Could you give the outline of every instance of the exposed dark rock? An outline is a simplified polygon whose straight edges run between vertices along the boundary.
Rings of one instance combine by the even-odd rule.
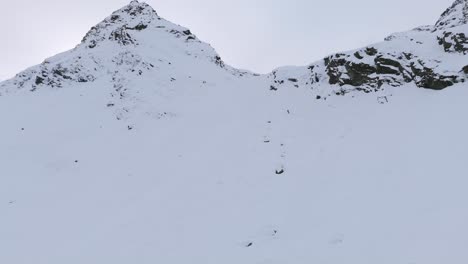
[[[35,82],[36,86],[37,85],[43,84],[45,79],[39,76],[37,76]]]
[[[129,28],[127,29],[134,30],[140,31],[146,29],[148,26],[142,23],[139,24],[133,28]]]
[[[443,47],[446,52],[468,54],[468,39],[464,33],[459,33],[445,32],[440,36],[438,37],[439,45],[443,46]]]
[[[347,62],[345,59],[333,59],[333,56],[332,56],[325,59],[326,64],[327,68],[327,73],[329,77],[329,83],[333,85],[334,84],[340,84],[342,73],[340,70],[340,67],[345,66]]]
[[[135,41],[127,31],[127,27],[123,27],[113,31],[108,39],[116,41],[120,44],[125,46],[127,45],[134,44],[135,42]]]
[[[60,66],[52,71],[55,76],[59,76],[63,78],[64,79],[68,80],[73,79],[70,76],[66,75],[67,71],[67,70],[63,68],[59,65]]]
[[[359,52],[355,52],[354,55],[356,58],[360,59],[360,60],[364,58],[365,57],[361,56]]]
[[[378,50],[373,47],[368,47],[367,49],[366,47],[365,53],[370,56],[375,56],[378,52]]]
[[[385,58],[382,56],[377,56],[375,59],[376,69],[378,74],[390,74],[399,75],[403,72],[403,68],[401,64],[397,61],[389,58]]]
[[[433,69],[427,68],[426,67],[421,71],[419,71],[415,72],[419,78],[420,79],[416,81],[417,86],[423,88],[431,89],[436,90],[441,90],[448,87],[453,85],[458,82],[457,76],[445,76],[434,73]]]
[[[78,77],[77,81],[80,83],[85,83],[91,80],[92,79],[94,78],[85,79],[87,78],[82,77]]]
[[[376,69],[370,65],[363,63],[346,63],[345,65],[349,79],[343,79],[344,83],[347,84],[354,86],[360,86],[374,79],[369,76],[377,71],[376,70]]]
[[[352,86],[354,90],[366,92],[377,91],[385,84],[393,86],[400,86],[405,83],[414,82],[418,87],[432,89],[442,89],[451,86],[455,83],[462,81],[459,76],[453,75],[445,75],[434,72],[434,70],[425,66],[426,62],[416,57],[412,54],[403,52],[398,54],[380,54],[377,49],[370,47],[364,50],[365,55],[374,57],[373,63],[357,63],[356,59],[364,58],[365,56],[358,52],[353,53],[355,58],[338,54],[330,56],[324,59],[326,67],[326,72],[329,78],[329,83],[333,85],[345,86],[346,85]],[[345,88],[334,93],[338,95],[343,95],[347,93],[350,88]]]
[[[221,67],[222,68],[226,67],[225,66],[224,62],[220,56],[215,56],[214,60],[215,64]]]
[[[332,84],[360,86],[370,82],[375,78],[368,76],[376,72],[376,68],[370,65],[363,63],[354,63],[343,58],[340,59],[331,59],[328,65],[327,69],[327,73],[329,77],[329,83]],[[342,71],[343,67],[347,70],[344,72]]]
[[[89,45],[87,46],[92,49],[96,47],[97,46],[97,42],[95,40],[91,40]]]
[[[468,65],[467,65],[463,67],[462,71],[466,74],[468,74]]]
[[[407,60],[411,60],[413,58],[413,54],[404,52],[402,53],[406,59]]]
[[[112,15],[110,19],[112,22],[118,21],[117,20],[121,17],[119,15]]]

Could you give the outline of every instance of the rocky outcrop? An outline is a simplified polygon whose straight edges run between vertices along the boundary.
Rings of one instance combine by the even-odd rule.
[[[29,69],[19,74],[9,82],[19,89],[26,88],[32,91],[34,91],[41,86],[47,86],[53,88],[60,88],[72,83],[85,83],[94,81],[96,79],[97,65],[92,66],[93,62],[76,56],[71,63],[64,64],[60,63],[56,64],[51,63],[47,60],[37,67]],[[91,67],[85,67],[85,65],[91,66]]]
[[[392,54],[379,52],[375,48],[371,47],[351,54],[335,54],[324,59],[324,63],[326,67],[326,72],[329,77],[329,84],[343,86],[353,86],[355,90],[367,92],[376,91],[380,89],[384,84],[392,86],[400,86],[406,83],[414,82],[418,87],[432,89],[443,89],[462,81],[463,79],[456,75],[444,75],[436,73],[432,68],[426,66],[427,63],[422,59],[410,53]]]
[[[463,67],[462,72],[468,75],[468,65],[467,65]]]
[[[465,33],[458,33],[448,32],[444,31],[441,35],[442,36],[438,36],[439,44],[443,46],[445,52],[457,53],[468,54],[468,39]]]

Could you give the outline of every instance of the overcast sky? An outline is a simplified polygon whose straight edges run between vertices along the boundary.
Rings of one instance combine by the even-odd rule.
[[[211,44],[229,65],[262,73],[266,73],[279,66],[288,65],[304,65],[322,58],[331,53],[356,48],[380,41],[390,33],[402,31],[426,24],[434,24],[442,12],[452,4],[453,0],[275,0],[146,0],[161,16],[175,23],[189,28],[202,40]],[[77,45],[88,30],[115,10],[129,3],[130,0],[15,0],[2,3],[2,14],[0,18],[2,29],[0,40],[0,80],[9,77],[30,66],[40,63],[46,58],[72,48]]]

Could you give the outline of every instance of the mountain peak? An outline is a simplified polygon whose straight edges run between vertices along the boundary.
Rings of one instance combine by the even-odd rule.
[[[438,30],[451,28],[467,24],[468,20],[468,0],[456,0],[441,16],[439,20],[437,21],[436,25],[436,29]]]
[[[41,64],[30,68],[18,74],[10,83],[14,87],[20,88],[27,87],[31,92],[43,86],[56,87],[70,86],[77,83],[86,83],[108,78],[112,84],[120,87],[125,80],[135,80],[155,76],[154,72],[158,71],[160,79],[163,71],[172,82],[176,71],[175,65],[190,71],[204,65],[208,68],[227,70],[233,73],[237,72],[224,64],[220,57],[210,45],[201,41],[188,29],[161,18],[150,5],[134,0],[127,5],[117,10],[89,30],[81,42],[74,49],[47,59]]]
[[[132,40],[130,35],[127,31],[131,30],[140,31],[146,29],[148,25],[158,20],[161,20],[156,11],[149,5],[145,3],[141,3],[137,0],[133,0],[129,4],[114,12],[100,23],[92,28],[85,36],[82,41],[82,43],[89,48],[93,48],[106,39],[111,39],[118,42],[123,45],[134,44],[134,40]]]
[[[134,16],[140,15],[146,13],[142,11],[148,11],[152,13],[156,13],[156,12],[151,6],[144,2],[140,2],[137,0],[132,0],[129,4],[121,9],[122,10],[129,13]],[[120,11],[119,9],[117,12]]]

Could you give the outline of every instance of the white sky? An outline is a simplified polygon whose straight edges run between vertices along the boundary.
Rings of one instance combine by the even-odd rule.
[[[229,65],[262,73],[268,72],[279,66],[290,65],[303,65],[316,61],[331,53],[357,48],[374,42],[378,42],[391,33],[410,29],[425,24],[434,24],[442,12],[452,4],[455,0],[336,0],[332,1],[316,0],[153,0],[146,0],[161,16],[173,22],[189,28],[202,40],[211,44]],[[46,58],[72,48],[79,43],[89,29],[117,9],[129,3],[130,0],[18,0],[11,1],[2,0],[2,14],[0,18],[2,29],[0,40],[0,80],[11,76],[28,67],[40,63]]]

